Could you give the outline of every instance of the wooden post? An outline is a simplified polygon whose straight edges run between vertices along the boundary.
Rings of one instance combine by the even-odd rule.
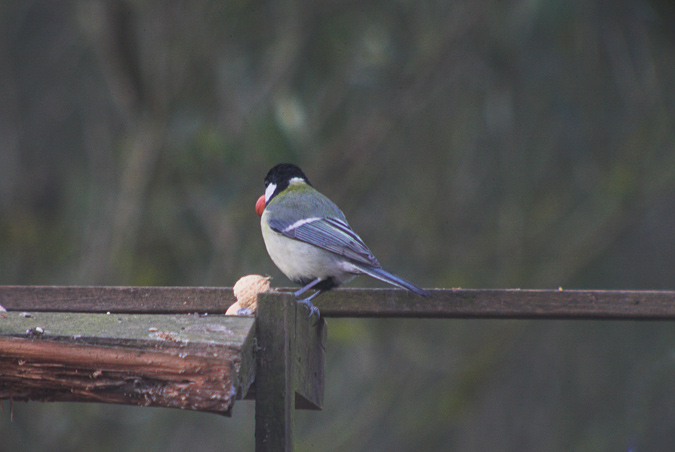
[[[258,301],[258,311],[256,324],[257,352],[257,362],[255,392],[256,404],[256,452],[265,452],[292,451],[293,401],[296,408],[320,409],[323,398],[323,382],[325,363],[325,351],[326,331],[324,319],[314,324],[315,319],[308,318],[308,311],[296,302],[291,294],[260,294]]]
[[[295,303],[290,296],[259,297],[256,335],[258,343],[257,356],[255,433],[256,439],[256,452],[292,451],[292,401],[294,397],[292,375],[292,336],[295,328]]]

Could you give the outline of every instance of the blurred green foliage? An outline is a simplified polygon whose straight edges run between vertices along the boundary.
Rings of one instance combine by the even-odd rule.
[[[592,1],[314,2],[247,0],[228,2],[93,1],[0,3],[0,284],[230,285],[246,273],[272,274],[278,287],[289,285],[266,256],[253,206],[268,168],[282,160],[300,164],[317,188],[335,200],[385,267],[426,287],[604,288],[672,289],[675,276],[675,9],[667,1]],[[572,322],[330,320],[326,410],[297,414],[297,450],[330,451],[484,450],[543,451],[668,450],[675,439],[672,328],[671,324]],[[233,418],[160,410],[102,406],[15,404],[0,417],[0,450],[106,451],[252,450],[253,410],[251,402],[240,402]],[[377,285],[363,277],[352,284]]]

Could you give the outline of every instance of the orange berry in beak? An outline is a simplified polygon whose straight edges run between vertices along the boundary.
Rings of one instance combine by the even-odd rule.
[[[263,195],[258,198],[258,199],[255,206],[255,210],[258,215],[258,216],[262,216],[263,212],[265,208],[265,196]]]

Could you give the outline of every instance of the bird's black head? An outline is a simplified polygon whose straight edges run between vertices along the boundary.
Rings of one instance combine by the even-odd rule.
[[[266,188],[265,193],[265,199],[266,205],[277,194],[285,190],[293,179],[299,179],[312,186],[303,172],[297,165],[286,163],[285,163],[275,165],[267,174],[264,183]]]

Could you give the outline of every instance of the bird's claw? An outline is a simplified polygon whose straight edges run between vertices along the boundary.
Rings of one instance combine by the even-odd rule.
[[[316,320],[314,324],[318,323],[320,319],[320,313],[319,309],[315,307],[312,303],[310,299],[304,299],[302,300],[298,300],[298,302],[302,304],[309,309],[310,313],[309,312],[308,318],[310,318],[316,315]]]

